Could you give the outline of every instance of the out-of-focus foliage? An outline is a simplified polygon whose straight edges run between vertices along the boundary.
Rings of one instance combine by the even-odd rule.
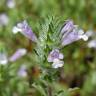
[[[2,13],[3,14],[7,14],[5,15],[8,16],[8,24],[4,25],[2,25],[2,20],[0,18],[0,52],[2,52],[6,53],[7,57],[8,57],[13,54],[16,49],[21,48],[23,47],[27,49],[27,55],[13,63],[9,62],[8,64],[4,66],[0,64],[0,96],[96,96],[96,90],[95,92],[96,86],[96,49],[91,48],[91,49],[87,47],[87,42],[85,42],[79,41],[65,47],[61,50],[64,55],[64,66],[61,68],[56,69],[50,68],[48,62],[45,61],[46,57],[47,56],[50,49],[53,48],[58,45],[59,39],[57,39],[58,35],[58,33],[60,30],[65,20],[70,19],[71,19],[78,25],[86,31],[90,29],[94,31],[96,30],[96,0],[13,0],[15,4],[16,5],[12,8],[7,7],[8,0],[1,0],[0,3],[0,17]],[[26,19],[32,28],[32,29],[39,39],[38,43],[35,49],[35,44],[20,34],[19,33],[15,35],[12,33],[12,29],[15,24],[16,26],[16,23]],[[25,78],[20,77],[17,73],[20,68],[21,65],[25,65],[27,66],[27,70],[28,76]],[[39,55],[40,59],[37,59]],[[56,41],[54,44],[52,42]],[[50,46],[49,48],[47,47]]]

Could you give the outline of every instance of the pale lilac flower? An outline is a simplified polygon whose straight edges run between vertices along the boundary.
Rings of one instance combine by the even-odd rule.
[[[62,37],[61,42],[62,46],[65,46],[74,42],[78,40],[83,39],[85,41],[89,40],[88,39],[88,37],[85,33],[84,35],[84,31],[82,29],[78,29],[78,26],[72,24],[74,23],[72,21],[68,21],[62,29],[61,31]],[[68,29],[69,29],[69,30],[68,31]],[[62,33],[63,33],[63,34],[62,35]]]
[[[56,59],[63,59],[64,57],[62,53],[60,53],[58,49],[53,49],[55,50],[52,50],[48,56],[47,60],[49,61],[47,62],[53,62],[55,58]]]
[[[63,54],[58,51],[60,50],[56,49],[53,49],[55,50],[52,50],[48,56],[47,60],[49,61],[47,62],[54,62],[52,64],[52,68],[58,68],[63,66],[64,62],[60,60],[64,58]]]
[[[9,61],[13,62],[25,55],[27,52],[27,50],[23,48],[19,49],[9,58]]]
[[[52,66],[52,68],[58,68],[63,66],[64,64],[64,62],[58,59],[54,59]]]
[[[8,16],[4,13],[0,14],[0,26],[6,26],[8,24],[9,20]]]
[[[69,31],[69,32],[73,30],[74,26],[73,21],[71,20],[67,20],[61,30],[61,34],[65,34],[64,33]]]
[[[8,63],[8,59],[6,54],[5,53],[1,53],[0,51],[0,64],[2,65],[6,65]]]
[[[26,77],[27,75],[27,69],[25,65],[22,65],[19,70],[18,72],[18,76],[22,77]]]
[[[14,26],[12,32],[13,30],[14,35],[15,34],[18,32],[20,32],[25,36],[34,42],[35,42],[37,41],[37,37],[36,36],[33,32],[31,28],[29,26],[26,20],[25,20],[22,22],[17,24],[17,26]]]
[[[91,48],[95,48],[96,50],[96,39],[92,40],[91,39],[88,43],[88,47]]]
[[[14,8],[15,6],[15,1],[13,0],[7,0],[7,4],[8,8]]]

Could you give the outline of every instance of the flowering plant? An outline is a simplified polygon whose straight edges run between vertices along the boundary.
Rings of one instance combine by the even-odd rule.
[[[35,65],[31,68],[33,69],[27,68],[23,63],[23,65],[16,69],[18,71],[16,71],[18,79],[19,78],[25,78],[24,82],[25,82],[27,77],[28,79],[27,83],[24,83],[25,86],[26,84],[27,88],[29,83],[30,88],[34,88],[41,93],[42,96],[47,96],[47,94],[57,94],[61,96],[60,94],[64,94],[63,91],[59,94],[59,92],[55,92],[56,93],[50,92],[51,88],[51,86],[50,84],[54,82],[54,80],[56,80],[57,76],[56,72],[57,73],[61,67],[61,70],[64,66],[64,54],[62,51],[63,47],[72,43],[78,40],[83,39],[84,41],[88,40],[88,38],[87,36],[81,28],[80,30],[76,24],[75,26],[72,20],[68,20],[64,22],[63,27],[61,22],[59,22],[57,26],[53,25],[53,23],[55,19],[51,18],[47,18],[49,19],[45,20],[44,24],[40,25],[41,26],[41,30],[39,31],[39,35],[37,36],[33,31],[25,19],[23,22],[19,23],[15,26],[13,27],[12,32],[15,34],[19,32],[30,40],[35,44],[34,47],[33,51],[34,55],[34,63]],[[0,66],[3,67],[7,64],[8,64],[8,62],[12,63],[18,61],[16,60],[20,58],[23,56],[27,53],[27,49],[23,48],[19,49],[10,57],[7,57],[4,53],[0,53],[0,56],[3,58],[0,58]],[[14,91],[10,90],[12,92],[9,94],[14,94],[18,96],[18,94],[23,96],[24,92],[23,94],[18,92],[18,89],[16,93],[15,89]],[[8,74],[9,77],[12,76],[16,75],[16,74]],[[38,82],[34,82],[34,78],[35,79],[38,78]],[[6,65],[9,66],[9,72],[11,67],[11,65]],[[39,65],[39,67],[35,68],[36,65]],[[34,75],[35,73],[37,77],[34,77]],[[46,87],[44,90],[44,86]],[[18,80],[17,78],[16,82]],[[7,81],[2,81],[5,82]],[[2,64],[3,66],[1,66]],[[40,85],[41,83],[41,87]],[[24,90],[23,88],[22,90]],[[56,89],[54,90],[56,91]]]

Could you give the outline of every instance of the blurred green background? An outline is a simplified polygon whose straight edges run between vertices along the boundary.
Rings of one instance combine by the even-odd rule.
[[[45,19],[49,16],[50,18],[50,15],[62,18],[63,22],[64,21],[68,19],[71,19],[78,25],[86,32],[89,30],[91,30],[95,32],[96,28],[96,0],[1,0],[0,3],[0,50],[4,50],[7,54],[9,56],[13,54],[16,50],[16,49],[24,47],[28,50],[28,54],[19,60],[12,64],[10,68],[8,67],[9,66],[0,68],[0,96],[91,96],[96,96],[96,49],[86,47],[88,42],[86,42],[78,41],[73,44],[67,46],[63,48],[62,52],[63,52],[65,57],[64,59],[64,63],[65,61],[64,67],[59,70],[57,70],[54,82],[47,82],[46,78],[50,79],[50,77],[46,76],[44,80],[43,79],[39,80],[38,76],[40,73],[38,68],[38,64],[34,65],[34,54],[30,54],[33,52],[33,48],[35,45],[26,38],[20,34],[13,35],[12,30],[12,29],[14,25],[19,22],[26,19],[33,30],[36,34],[38,37],[38,32],[40,21],[46,20]],[[13,76],[12,74],[16,74],[16,71],[20,65],[21,64],[25,63],[27,67],[28,65],[29,74],[28,78],[21,79]],[[6,20],[5,18],[5,24],[1,23],[4,21],[1,17],[2,14],[6,14],[7,18]],[[48,92],[44,91],[45,89],[46,91],[45,85],[46,85],[49,84],[49,86],[53,86],[53,89],[49,87]],[[38,82],[35,84],[33,84],[34,88],[31,88],[28,84],[31,82]],[[8,4],[8,2],[13,2],[13,5]],[[50,75],[50,72],[53,72],[51,68],[49,73]],[[10,74],[14,77],[10,77],[9,75]],[[29,81],[31,77],[32,81]],[[53,94],[53,95],[51,93],[52,90]],[[63,92],[64,89],[64,94]]]

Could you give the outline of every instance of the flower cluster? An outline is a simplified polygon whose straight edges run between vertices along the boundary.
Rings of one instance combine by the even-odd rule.
[[[66,21],[62,29],[61,30],[60,36],[61,35],[62,36],[61,41],[62,46],[65,46],[74,42],[78,40],[83,39],[85,41],[89,40],[88,39],[88,37],[85,33],[84,35],[84,32],[81,28],[80,30],[76,24],[75,26],[72,20],[67,20],[69,21]]]
[[[88,36],[85,34],[84,33],[84,32],[81,28],[80,30],[76,24],[75,26],[72,20],[67,20],[62,28],[60,33],[61,39],[61,45],[64,46],[65,46],[74,42],[78,40],[83,39],[84,41],[88,40]],[[29,26],[26,20],[22,21],[24,22],[18,23],[15,27],[14,25],[12,32],[13,30],[13,34],[14,33],[20,32],[29,39],[33,41],[33,42],[37,42],[37,38],[35,34],[34,34],[32,30]],[[62,67],[64,63],[61,59],[65,58],[64,57],[63,54],[59,52],[59,49],[53,49],[49,54],[47,60],[48,62],[52,62],[52,66],[53,68],[57,68]],[[16,53],[14,57],[13,55],[10,60],[11,61],[15,61],[16,58],[15,59]],[[19,57],[20,53],[19,55],[17,57]]]
[[[61,45],[64,46],[65,46],[74,42],[78,40],[83,39],[84,41],[88,40],[88,36],[85,34],[84,33],[84,32],[81,28],[80,30],[76,24],[75,26],[72,20],[67,20],[62,28],[60,33],[61,39]],[[63,57],[64,57],[62,53],[60,53],[58,49],[53,49],[55,50],[52,50],[48,56],[47,60],[49,61],[47,62],[53,62],[52,67],[54,68],[58,68],[63,66],[64,62],[59,59],[63,59]]]

